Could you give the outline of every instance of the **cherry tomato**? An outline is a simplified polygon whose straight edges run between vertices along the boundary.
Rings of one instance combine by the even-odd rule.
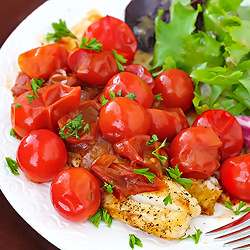
[[[33,130],[45,128],[54,131],[56,131],[58,127],[57,120],[71,111],[76,109],[80,106],[81,91],[81,87],[69,87],[59,83],[50,86],[46,86],[41,88],[37,90],[38,97],[35,97],[33,91],[29,91],[22,94],[16,98],[14,102],[11,106],[11,116],[12,126],[16,133],[21,137],[23,137]],[[33,95],[34,99],[28,101],[27,94]]]
[[[186,111],[191,107],[194,94],[193,95],[194,90],[193,83],[190,77],[187,73],[182,70],[178,69],[170,69],[163,71],[161,74],[156,77],[155,82],[155,86],[153,90],[154,94],[160,94],[161,92],[163,100],[162,101],[166,107],[179,107],[183,109],[183,111]]]
[[[96,213],[100,205],[100,201],[101,197],[99,184],[97,180],[88,170],[80,168],[69,168],[59,173],[54,179],[51,184],[51,197],[53,205],[57,212],[63,217],[71,221],[81,221],[86,220],[92,216]]]
[[[149,86],[138,76],[132,73],[128,72],[120,72],[111,78],[106,85],[104,89],[100,94],[100,98],[103,96],[107,99],[111,100],[110,91],[113,91],[116,95],[117,96],[118,95],[118,91],[121,91],[121,96],[125,96],[130,93],[132,93],[136,95],[135,99],[134,100],[146,108],[148,108],[152,106],[154,98],[153,93]]]
[[[76,135],[67,137],[66,140],[67,142],[75,144],[80,143],[88,143],[92,142],[96,140],[100,134],[98,123],[99,116],[100,104],[93,100],[90,100],[86,101],[82,101],[79,108],[76,110],[72,111],[59,119],[58,121],[59,129],[63,129],[63,132],[65,136],[72,133],[66,127],[68,123],[75,119],[80,115],[80,121],[82,122],[81,127],[77,133],[77,137]],[[89,127],[89,129],[86,128]]]
[[[128,98],[124,97],[118,97],[111,100],[106,104],[102,108],[100,112],[99,123],[100,128],[102,133],[109,141],[114,142],[137,135],[147,134],[149,130],[150,122],[149,117],[144,107],[132,100]]]
[[[149,109],[147,110],[150,118],[150,127],[149,134],[151,135],[156,134],[159,140],[162,141],[167,138],[168,143],[169,142],[180,132],[184,129],[189,127],[186,117],[182,110],[179,108],[169,108],[167,109]]]
[[[21,142],[18,148],[17,155],[17,161],[18,165],[27,177],[29,180],[40,183],[49,181],[53,179],[56,175],[66,167],[67,159],[67,151],[65,146],[63,142],[58,135],[48,130],[42,129],[33,131],[24,137]]]
[[[92,86],[104,86],[112,76],[119,72],[118,66],[112,51],[96,51],[77,47],[69,54],[68,59],[68,64],[71,69],[76,75],[79,79],[88,84]]]
[[[56,43],[36,48],[19,55],[18,62],[20,69],[31,78],[42,78],[45,80],[49,79],[50,74],[56,70],[67,66],[67,62],[68,52],[66,48]]]
[[[150,72],[143,66],[139,64],[132,64],[128,65],[125,65],[124,67],[124,71],[126,72],[130,72],[137,75],[152,89],[154,88],[155,83],[153,78]]]
[[[129,164],[121,162],[113,162],[117,159],[115,155],[104,154],[96,160],[93,164],[91,168],[95,175],[99,178],[104,182],[109,183],[112,181],[115,186],[113,189],[113,193],[118,200],[123,200],[130,195],[134,195],[140,193],[153,191],[157,191],[165,189],[169,186],[157,177],[155,177],[152,183],[144,176],[133,172],[134,169],[141,169],[137,166],[132,166]]]
[[[124,22],[118,19],[111,16],[106,16],[91,24],[86,30],[83,36],[90,39],[95,37],[103,46],[102,48],[105,50],[116,50],[118,54],[123,56],[127,60],[127,64],[130,64],[134,58],[135,54],[137,50],[137,41],[134,34],[128,25]]]
[[[184,130],[179,133],[173,140],[170,146],[170,158],[171,166],[174,167],[178,164],[180,171],[183,172],[182,176],[189,178],[204,179],[210,176],[219,168],[220,164],[220,156],[219,151],[222,145],[221,141],[214,131],[209,127],[200,127],[191,127]]]
[[[242,155],[235,157],[229,158],[222,163],[220,170],[220,177],[223,185],[228,192],[232,195],[238,199],[243,201],[250,202],[250,191],[249,193],[250,187],[250,154],[245,154],[247,155]]]
[[[211,127],[220,138],[222,142],[221,155],[222,153],[222,160],[239,155],[242,149],[244,140],[243,136],[242,129],[236,118],[226,111],[224,110],[208,110],[197,117],[192,126],[204,126]]]

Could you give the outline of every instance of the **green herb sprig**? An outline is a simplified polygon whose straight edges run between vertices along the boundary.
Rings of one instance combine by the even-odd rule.
[[[194,234],[186,236],[186,237],[180,239],[180,241],[187,239],[193,239],[196,245],[199,241],[200,237],[202,233],[203,232],[199,229],[196,229],[195,227],[196,232]]]
[[[250,207],[245,207],[247,208],[243,209],[246,205],[246,203],[242,201],[241,200],[236,210],[234,210],[230,202],[225,202],[225,206],[229,209],[234,212],[235,215],[240,215],[238,214],[246,212],[250,211]]]
[[[99,208],[97,212],[91,217],[88,220],[91,222],[98,228],[101,220],[105,222],[108,226],[109,227],[111,226],[112,222],[112,217],[111,217],[106,209],[103,209]]]
[[[143,247],[143,245],[140,239],[133,234],[129,234],[129,245],[131,248],[133,250],[135,246],[136,245],[140,247]]]
[[[11,157],[7,157],[5,158],[7,165],[11,171],[14,175],[19,175],[18,169],[19,167],[16,161],[10,158]]]
[[[133,171],[134,173],[142,175],[146,177],[150,182],[151,183],[155,182],[154,181],[154,177],[155,179],[156,175],[150,172],[146,172],[150,169],[148,168],[143,168],[141,169],[134,169]]]

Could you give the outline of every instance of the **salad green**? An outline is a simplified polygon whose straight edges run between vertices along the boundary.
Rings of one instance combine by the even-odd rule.
[[[195,95],[193,103],[198,114],[210,109],[223,109],[229,112],[233,115],[250,115],[250,10],[250,6],[241,6],[242,0],[207,0],[202,8],[199,4],[197,9],[192,8],[190,0],[171,1],[170,13],[171,19],[168,24],[161,20],[162,11],[159,11],[158,16],[155,21],[155,28],[156,40],[151,70],[162,68],[162,70],[175,67],[182,69],[188,73],[192,78],[195,84]],[[204,23],[203,30],[196,31],[195,24],[199,14],[202,14]]]

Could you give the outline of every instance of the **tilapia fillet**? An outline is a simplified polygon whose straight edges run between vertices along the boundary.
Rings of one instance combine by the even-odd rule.
[[[164,182],[168,183],[168,188],[162,191],[152,192],[148,192],[131,196],[124,201],[119,201],[115,196],[104,191],[102,195],[102,207],[108,210],[109,214],[114,218],[124,222],[132,226],[153,234],[161,238],[172,239],[178,239],[184,236],[190,224],[193,217],[200,215],[201,209],[196,199],[191,196],[184,187],[175,182],[170,177],[165,177]],[[168,204],[165,207],[163,200],[170,194],[172,200],[172,204]]]

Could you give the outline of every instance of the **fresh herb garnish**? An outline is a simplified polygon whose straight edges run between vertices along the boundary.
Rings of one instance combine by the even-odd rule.
[[[65,125],[59,132],[59,134],[62,139],[66,139],[71,136],[73,136],[77,138],[77,139],[81,139],[80,138],[78,134],[79,130],[83,128],[82,127],[84,122],[82,119],[82,114],[78,114],[77,117],[72,120]],[[90,130],[89,125],[90,124],[86,124],[84,128],[83,129],[82,133],[85,133],[88,129],[88,131]],[[67,127],[69,133],[65,134],[64,132]]]
[[[170,193],[169,193],[167,197],[166,198],[165,197],[163,201],[165,206],[166,206],[169,204],[167,203],[172,204],[172,201]]]
[[[99,208],[97,212],[91,217],[88,220],[91,222],[98,228],[101,220],[103,220],[108,226],[109,227],[111,226],[112,222],[112,217],[109,215],[107,210],[105,209],[103,209]]]
[[[180,239],[180,241],[187,239],[189,239],[189,238],[194,240],[194,241],[196,245],[199,241],[200,237],[202,233],[203,232],[199,229],[197,229],[194,227],[196,231],[197,232],[191,235],[187,235],[189,236]]]
[[[156,134],[153,134],[152,137],[153,138],[146,142],[146,144],[147,146],[152,144],[157,141],[158,141],[158,138]]]
[[[110,194],[114,193],[113,192],[113,188],[116,186],[113,184],[113,181],[110,181],[110,184],[109,184],[105,182],[104,185],[104,189]]]
[[[54,33],[48,33],[46,37],[46,39],[48,42],[52,40],[56,41],[55,42],[59,41],[62,37],[69,36],[67,37],[78,38],[67,28],[66,23],[66,22],[59,19],[59,23],[52,23],[52,26],[54,30]]]
[[[10,133],[11,136],[15,137],[16,135],[16,134],[13,128],[11,128]]]
[[[22,104],[19,104],[15,105],[15,107],[16,109],[22,106],[20,105]]]
[[[154,99],[157,100],[163,100],[162,95],[162,93],[158,93],[160,94],[154,95]]]
[[[31,94],[28,94],[27,97],[29,103],[33,103],[31,101],[36,98],[36,97]]]
[[[38,97],[37,89],[40,88],[41,88],[42,84],[44,81],[43,79],[33,78],[31,80],[32,89],[35,95],[35,97]]]
[[[117,92],[118,97],[121,97],[122,96],[121,89]]]
[[[157,158],[158,158],[162,166],[163,165],[164,167],[165,163],[164,160],[167,160],[167,157],[162,155],[157,154],[157,150],[158,151],[163,147],[165,147],[166,141],[166,139],[165,139],[158,148],[153,151],[152,154]]]
[[[134,93],[128,93],[125,97],[130,99],[133,100],[137,97],[136,96]]]
[[[114,99],[116,96],[115,91],[114,93],[111,89],[110,94],[111,99]]]
[[[102,107],[103,106],[110,101],[103,96],[105,95],[103,95],[100,100],[101,102]]]
[[[167,175],[177,182],[178,183],[185,187],[190,187],[192,185],[193,181],[187,178],[181,178],[182,172],[179,171],[178,165],[177,164],[174,168],[170,167],[169,168],[165,168]]]
[[[11,171],[14,175],[19,175],[18,169],[19,167],[16,161],[10,158],[11,157],[7,157],[5,158],[7,163],[7,164]]]
[[[124,65],[123,67],[122,63],[126,63],[127,62],[127,58],[126,60],[122,55],[116,54],[118,53],[114,50],[113,49],[113,53],[118,66],[118,68],[120,72],[123,71],[124,71]]]
[[[146,172],[150,169],[148,168],[143,168],[141,169],[134,169],[133,171],[134,173],[142,175],[146,177],[150,182],[151,183],[155,182],[154,181],[154,177],[155,179],[156,175],[150,172]]]
[[[235,215],[240,215],[238,214],[246,212],[250,211],[250,207],[246,207],[245,209],[241,209],[246,206],[246,203],[242,201],[240,201],[240,202],[237,209],[235,211],[233,208],[230,202],[225,202],[226,207],[235,213]]]
[[[81,41],[81,43],[79,47],[81,48],[88,49],[96,51],[101,51],[102,47],[102,44],[98,42],[95,38],[93,38],[89,41],[90,40],[87,38],[83,37]],[[88,44],[88,40],[89,42]]]
[[[133,250],[135,246],[136,245],[140,247],[143,247],[143,245],[140,239],[133,234],[129,234],[129,245],[131,248]]]

